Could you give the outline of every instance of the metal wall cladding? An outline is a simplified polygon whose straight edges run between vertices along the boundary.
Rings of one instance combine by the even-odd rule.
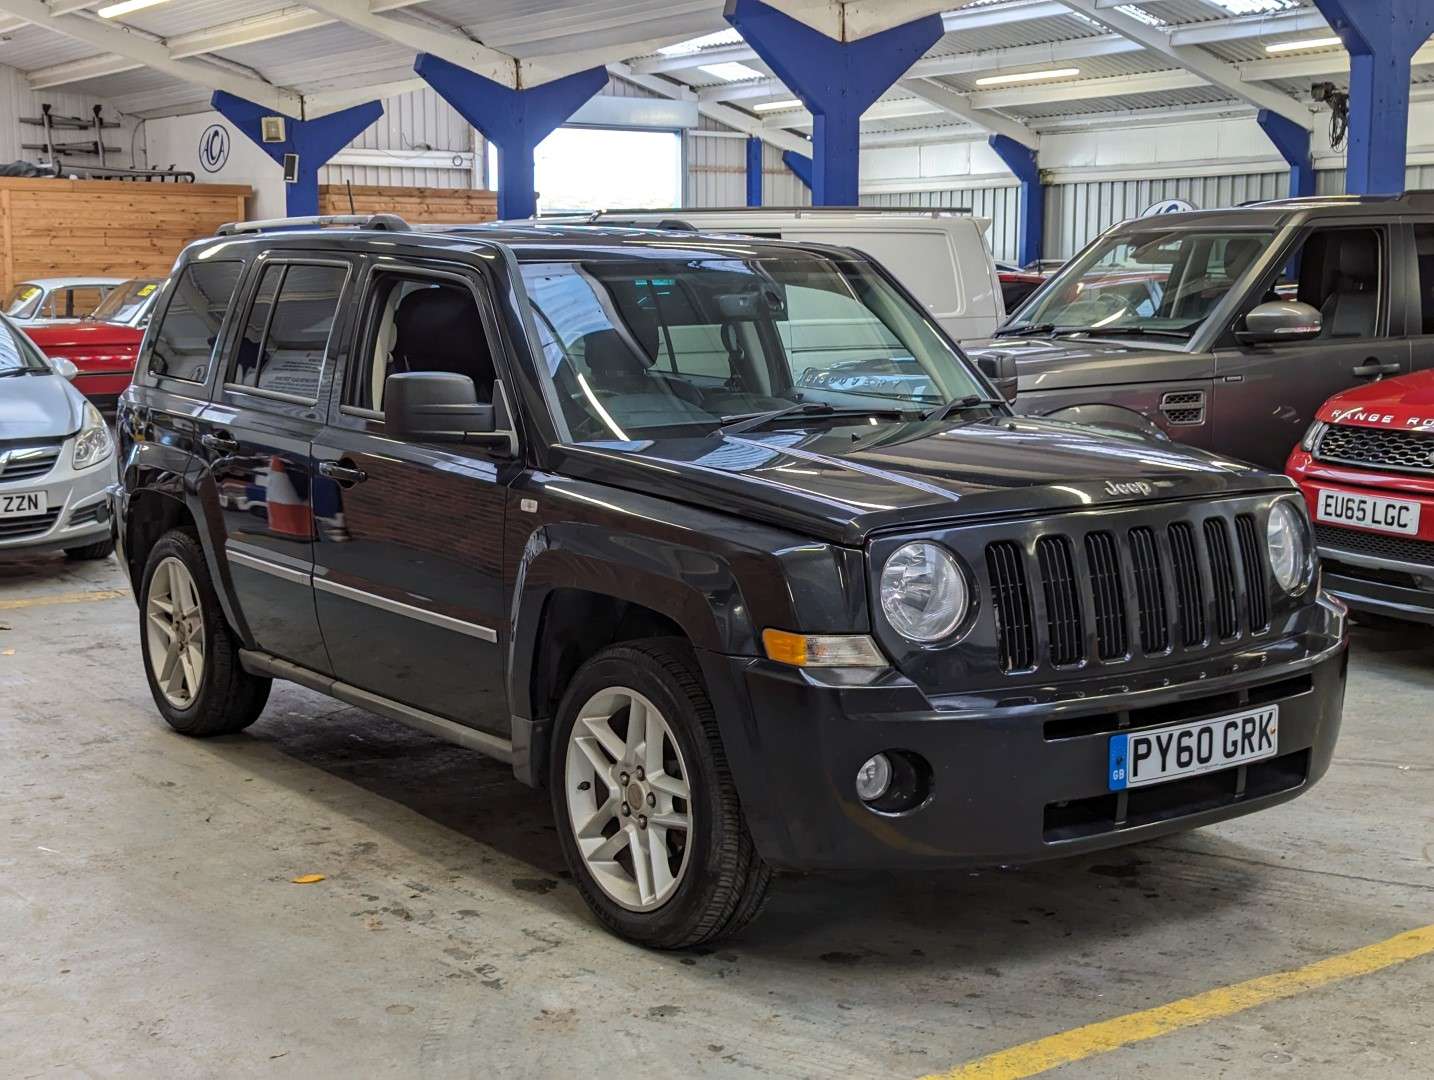
[[[1346,169],[1318,169],[1316,175],[1316,193],[1322,195],[1333,195],[1345,193]],[[1434,164],[1427,165],[1409,165],[1406,169],[1405,191],[1434,189]]]
[[[746,137],[708,136],[689,132],[685,138],[687,169],[685,188],[685,205],[692,207],[734,207],[746,205]],[[769,206],[806,206],[811,204],[810,192],[784,163],[779,148],[764,143],[763,166],[763,204]],[[723,131],[730,130],[704,118],[702,129]]]
[[[1069,182],[1050,185],[1046,193],[1044,251],[1046,258],[1069,258],[1110,226],[1139,215],[1156,202],[1180,198],[1201,209],[1225,208],[1255,201],[1283,198],[1288,194],[1288,171],[1278,171],[1178,178]]]
[[[38,161],[44,156],[42,151],[22,149],[22,143],[44,143],[43,128],[19,122],[21,117],[40,117],[42,103],[50,104],[54,114],[88,118],[95,103],[105,105],[105,119],[121,121],[123,127],[105,130],[106,145],[118,148],[119,154],[107,155],[107,164],[126,167],[131,164],[131,140],[134,133],[134,119],[122,117],[111,104],[92,96],[48,90],[32,92],[24,75],[14,68],[0,66],[0,163],[18,160]],[[58,141],[83,141],[87,135],[81,132],[56,130],[54,138]],[[75,157],[70,160],[76,165],[99,165],[98,157]]]
[[[468,165],[458,168],[413,167],[405,164],[405,159],[420,151],[449,151],[456,154],[485,153],[484,140],[450,105],[430,88],[383,99],[384,115],[349,145],[348,149],[377,151],[391,156],[392,166],[362,165],[330,165],[321,170],[319,182],[325,184],[379,185],[454,188],[474,187],[473,174]]]
[[[990,186],[905,193],[885,193],[864,195],[861,199],[863,205],[886,206],[967,208],[974,216],[989,219],[992,223],[986,235],[995,259],[1013,261],[1017,256],[1019,217],[1019,187],[1013,186]]]

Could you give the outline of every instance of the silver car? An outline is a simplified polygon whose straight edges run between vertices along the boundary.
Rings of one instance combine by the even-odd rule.
[[[106,558],[113,550],[105,488],[114,477],[114,442],[100,413],[68,382],[76,369],[66,360],[49,360],[9,321],[0,316],[0,555],[60,551],[77,560]]]

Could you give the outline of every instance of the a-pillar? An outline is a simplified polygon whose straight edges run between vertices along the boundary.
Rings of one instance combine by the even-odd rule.
[[[595,67],[524,89],[513,89],[433,55],[422,52],[415,60],[414,71],[490,142],[496,146],[498,155],[498,186],[497,209],[499,219],[525,219],[535,216],[534,152],[537,145],[607,84],[608,74],[604,67]]]
[[[296,119],[219,90],[212,96],[211,105],[282,167],[286,155],[297,155],[297,174],[295,180],[286,183],[286,211],[289,216],[313,216],[318,214],[318,171],[337,153],[352,142],[359,134],[383,115],[382,103],[374,101],[309,120]],[[262,119],[281,115],[284,122],[283,141],[264,141]]]
[[[858,200],[860,116],[943,36],[943,20],[937,13],[848,42],[841,42],[757,0],[728,0],[724,13],[727,20],[776,75],[803,103],[813,117],[813,165],[811,185],[815,206],[857,205]]]
[[[1043,248],[1045,188],[1041,178],[1036,150],[1006,135],[994,134],[989,137],[989,145],[1002,160],[1019,182],[1020,198],[1017,263],[1022,266],[1032,266],[1040,260]]]
[[[1434,33],[1434,3],[1429,0],[1314,0],[1317,7],[1342,40],[1350,56],[1350,114],[1347,159],[1346,192],[1354,194],[1393,194],[1405,190],[1412,57]]]
[[[1314,168],[1311,153],[1311,134],[1309,130],[1274,112],[1262,109],[1257,113],[1257,121],[1266,135],[1279,151],[1290,167],[1289,196],[1293,198],[1314,195],[1316,189]]]

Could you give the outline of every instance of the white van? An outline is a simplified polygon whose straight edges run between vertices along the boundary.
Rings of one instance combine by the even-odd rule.
[[[586,215],[556,215],[539,218],[538,223],[625,225],[747,235],[854,247],[884,265],[916,298],[951,337],[959,341],[989,337],[1005,317],[999,278],[985,235],[989,221],[955,209],[905,208],[701,208],[658,210],[609,210]]]

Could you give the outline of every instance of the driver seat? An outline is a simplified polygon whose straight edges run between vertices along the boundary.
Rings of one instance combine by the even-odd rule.
[[[444,372],[465,375],[472,379],[478,402],[492,402],[496,372],[481,317],[473,297],[465,290],[449,285],[415,290],[400,301],[394,315],[395,339],[392,354],[395,370],[410,372]]]
[[[1341,239],[1337,259],[1337,277],[1334,289],[1321,305],[1325,336],[1331,338],[1373,337],[1376,331],[1378,315],[1378,245],[1373,236],[1347,235]]]

